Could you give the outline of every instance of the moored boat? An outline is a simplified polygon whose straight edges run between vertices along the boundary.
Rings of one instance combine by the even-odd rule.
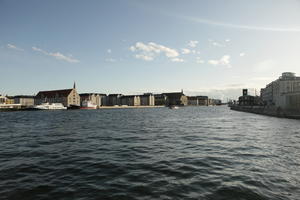
[[[62,105],[64,104],[58,103],[42,103],[44,104],[34,106],[33,109],[40,110],[66,110],[67,108]]]
[[[169,108],[172,109],[179,109],[179,106],[174,105],[170,105]]]
[[[83,101],[82,104],[83,105],[79,108],[82,109],[97,109],[97,105],[94,104],[90,101]]]

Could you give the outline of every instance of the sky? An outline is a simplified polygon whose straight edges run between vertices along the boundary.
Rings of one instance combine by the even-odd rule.
[[[259,89],[279,77],[282,72],[294,72],[300,76],[300,0],[191,0],[187,1],[177,0],[106,0],[43,0],[29,0],[25,1],[9,0],[0,0],[0,93],[9,95],[34,94],[41,90],[47,90],[71,88],[76,80],[77,91],[81,93],[86,92],[137,94],[148,92],[178,92],[182,89],[186,95],[208,95],[214,98],[228,99],[239,97],[242,88],[249,88],[250,92],[259,94]]]

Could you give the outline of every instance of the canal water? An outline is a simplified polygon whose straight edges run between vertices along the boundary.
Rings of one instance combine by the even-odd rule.
[[[241,199],[248,200],[265,199],[300,200],[300,121],[296,120],[270,117],[241,112],[231,111],[225,106],[218,107],[186,107],[175,110],[164,108],[84,110],[62,111],[0,112],[0,199],[18,200],[41,199],[85,200],[92,199],[141,200],[152,199],[209,199],[213,200],[224,199]]]

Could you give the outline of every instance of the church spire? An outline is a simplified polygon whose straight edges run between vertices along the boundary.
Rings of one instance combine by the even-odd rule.
[[[74,80],[73,90],[74,89],[76,89],[76,84]]]

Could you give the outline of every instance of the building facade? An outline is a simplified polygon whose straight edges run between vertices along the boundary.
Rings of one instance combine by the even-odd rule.
[[[136,95],[122,95],[124,96],[120,97],[121,103],[121,105],[134,106],[139,106],[141,105],[141,101],[140,96]]]
[[[209,104],[209,100],[208,96],[197,96],[198,100],[198,105],[201,106],[208,106]]]
[[[14,97],[12,96],[6,96],[5,103],[6,104],[14,104]]]
[[[265,88],[261,89],[261,97],[265,105],[272,105],[285,109],[295,109],[300,110],[300,77],[295,76],[295,73],[289,72],[285,72],[276,80],[267,85]]]
[[[13,97],[15,105],[16,104],[21,104],[23,106],[33,106],[35,101],[35,96],[25,95],[17,95],[19,96],[15,96]]]
[[[102,106],[105,106],[106,102],[106,94],[92,93],[83,93],[81,94],[80,95],[80,103],[82,106],[82,102],[86,101],[90,101],[92,104],[97,105],[98,108]]]
[[[35,105],[39,105],[43,103],[62,103],[65,107],[76,106],[80,106],[80,97],[76,90],[75,83],[72,89],[57,90],[47,91],[41,91],[36,95],[35,100]]]
[[[107,97],[107,105],[110,106],[121,105],[121,100],[120,98],[124,95],[120,94],[109,94]]]
[[[188,105],[191,106],[198,106],[199,104],[198,98],[195,96],[189,96],[187,97],[188,101]]]
[[[154,104],[157,106],[165,106],[167,103],[167,96],[163,94],[155,94],[154,97]]]
[[[167,106],[177,105],[180,106],[184,106],[188,105],[188,100],[187,96],[184,95],[183,92],[175,92],[173,93],[163,93],[164,96],[165,94],[167,98],[166,103]]]
[[[151,93],[146,93],[142,95],[140,95],[140,105],[143,106],[154,106],[155,104],[155,99],[153,94]]]
[[[0,104],[5,104],[6,102],[6,97],[0,94]]]

